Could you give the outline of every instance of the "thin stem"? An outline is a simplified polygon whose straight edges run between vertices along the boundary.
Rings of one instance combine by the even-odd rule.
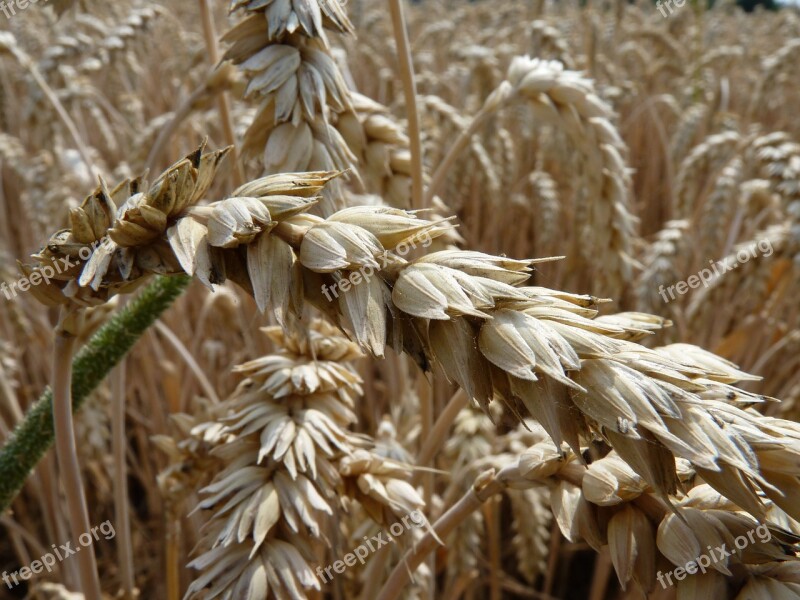
[[[376,600],[396,600],[410,581],[413,573],[425,559],[435,548],[438,541],[446,537],[469,517],[474,511],[479,509],[487,500],[496,494],[502,492],[506,485],[503,471],[495,475],[492,470],[481,475],[461,499],[436,521],[431,530],[407,552],[393,570],[389,578],[378,595]]]
[[[161,321],[155,321],[155,328],[160,332],[180,355],[184,360],[189,368],[194,374],[207,397],[217,405],[221,402],[213,386],[208,379],[200,366],[181,340]]]
[[[385,570],[385,566],[388,562],[391,556],[391,548],[385,546],[377,549],[376,553],[372,555],[365,571],[364,578],[364,584],[359,599],[362,600],[373,600],[378,592]]]
[[[740,200],[733,220],[721,255],[726,257],[730,253],[739,235],[741,227],[747,208],[746,202]]]
[[[487,534],[488,557],[490,566],[489,576],[490,600],[501,600],[502,596],[500,580],[499,575],[501,571],[500,550],[500,541],[498,512],[494,501],[490,501],[483,505],[484,520]]]
[[[606,590],[612,573],[613,565],[608,551],[608,547],[603,547],[600,552],[597,558],[594,571],[591,582],[589,600],[603,600],[606,596]]]
[[[468,399],[465,392],[460,388],[451,398],[439,416],[429,434],[424,441],[417,457],[416,464],[423,466],[429,465],[432,459],[445,443],[447,439],[447,433],[452,424],[460,411],[468,405]],[[417,485],[422,473],[421,471],[415,471],[412,477],[412,485]]]
[[[545,575],[543,593],[546,595],[550,595],[555,584],[555,578],[561,553],[562,540],[560,530],[557,523],[554,521],[551,527],[550,542],[548,552],[549,557]]]
[[[162,152],[166,144],[186,117],[191,113],[201,100],[212,92],[206,81],[202,84],[187,97],[175,111],[171,120],[165,125],[161,129],[148,155],[145,167],[145,171],[153,171]]]
[[[427,378],[423,377],[419,379],[419,384],[421,388],[419,395],[421,424],[421,432],[422,439],[429,439],[433,427],[434,415],[435,387],[435,382],[429,382]],[[426,507],[432,507],[433,503],[433,498],[434,484],[433,473],[425,472],[422,477],[423,491],[423,497]],[[431,577],[428,581],[427,598],[435,598],[435,578]],[[428,568],[431,573],[435,573],[435,555],[432,553],[428,558]],[[423,464],[417,463],[421,466],[427,466]]]
[[[408,122],[410,144],[412,177],[411,206],[416,209],[426,208],[430,205],[427,197],[423,195],[423,164],[416,82],[408,35],[402,3],[402,0],[388,0],[392,19],[393,29],[404,93]]]
[[[224,89],[220,89],[217,93],[218,108],[224,137],[227,145],[234,147],[233,163],[234,167],[232,173],[234,187],[238,188],[246,181],[243,168],[236,152],[236,141],[231,113],[230,100],[228,94]],[[210,0],[198,0],[203,26],[204,35],[210,63],[214,66],[220,62],[220,56],[214,22],[211,12]]]
[[[656,130],[664,158],[667,194],[667,198],[673,199],[674,189],[673,181],[674,177],[672,162],[670,159],[668,136],[659,112],[653,107],[653,103],[648,101],[647,104],[647,109],[656,125]],[[667,209],[672,209],[673,201],[666,202]],[[674,218],[672,214],[668,214],[668,218]]]
[[[36,553],[41,557],[48,552],[36,536],[9,516],[0,516],[0,524],[7,528],[10,532],[17,536],[27,544]],[[61,566],[56,562],[55,566],[57,574]],[[22,546],[23,550],[27,556],[27,550]]]
[[[126,385],[126,365],[124,359],[112,374],[111,425],[112,423],[112,449],[114,464],[114,491],[116,543],[122,583],[125,600],[135,600],[135,587],[133,553],[130,522],[130,516],[128,508],[128,489],[127,478],[125,413],[126,397],[125,393]]]
[[[78,152],[90,173],[95,177],[98,173],[90,157],[87,147],[78,131],[74,122],[55,93],[42,76],[32,59],[18,47],[8,48],[18,61],[30,74],[52,106],[63,123],[76,146]]]
[[[166,546],[165,560],[166,562],[166,580],[167,600],[180,600],[180,555],[178,541],[180,537],[181,523],[180,518],[176,518],[167,521]]]
[[[66,505],[70,520],[72,539],[77,540],[81,534],[91,531],[86,498],[82,482],[72,415],[71,370],[71,362],[82,313],[62,308],[61,316],[56,330],[53,360],[53,417],[59,470],[65,494]],[[80,576],[80,588],[87,600],[102,600],[94,548],[91,544],[84,547],[77,557]]]
[[[488,107],[485,105],[475,116],[467,129],[463,130],[459,135],[432,176],[431,181],[425,194],[424,206],[431,206],[433,198],[440,190],[445,182],[450,170],[463,151],[467,148],[471,139],[494,113],[496,107],[492,106]]]

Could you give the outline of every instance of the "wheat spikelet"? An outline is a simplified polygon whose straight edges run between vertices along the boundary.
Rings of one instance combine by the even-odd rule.
[[[226,416],[218,422],[229,439],[213,451],[222,464],[213,481],[203,491],[205,498],[198,507],[217,511],[206,525],[199,556],[189,565],[201,571],[189,588],[187,597],[262,598],[270,591],[277,596],[305,597],[301,590],[321,588],[310,566],[313,559],[310,542],[325,535],[324,515],[331,515],[338,479],[336,461],[362,444],[345,429],[354,419],[353,398],[360,393],[360,381],[346,363],[359,355],[353,346],[343,340],[327,336],[325,329],[311,333],[308,340],[289,338],[273,330],[267,332],[278,342],[284,342],[285,351],[243,364],[236,371],[247,376],[227,404]],[[202,592],[210,583],[211,589],[207,595]],[[297,536],[302,526],[306,536]]]
[[[535,170],[529,176],[522,192],[512,196],[500,215],[492,215],[491,228],[487,227],[484,234],[480,239],[480,246],[496,254],[511,248],[514,255],[554,255],[560,247],[558,236],[559,227],[564,223],[564,211],[561,205],[555,181],[546,171]],[[547,223],[547,227],[536,226]],[[499,234],[504,237],[498,239]]]
[[[509,130],[504,128],[500,128],[494,141],[494,148],[492,154],[495,160],[495,164],[499,163],[500,172],[499,176],[502,184],[505,187],[513,186],[517,179],[518,175],[519,162],[513,136]]]
[[[670,146],[670,155],[672,162],[676,165],[680,165],[683,160],[694,145],[694,142],[697,138],[698,129],[702,131],[701,125],[703,121],[707,121],[710,115],[710,111],[709,106],[703,103],[697,103],[690,106],[682,112],[680,121],[672,138]]]
[[[700,318],[714,314],[714,327],[707,331],[704,342],[709,345],[718,343],[723,336],[732,336],[737,328],[736,312],[745,311],[779,329],[795,327],[797,317],[793,311],[786,313],[786,320],[771,321],[768,317],[771,311],[783,305],[791,306],[791,300],[776,294],[777,306],[769,306],[771,294],[787,285],[791,286],[797,276],[795,264],[798,251],[798,239],[796,227],[786,224],[772,226],[755,234],[754,239],[739,243],[723,260],[728,264],[737,264],[734,270],[717,279],[707,288],[698,291],[687,306],[687,315],[690,325],[698,323]],[[765,241],[773,251],[768,258],[761,257],[739,263],[737,257],[739,250],[744,255],[752,248]],[[736,345],[746,344],[746,339],[734,339]],[[719,310],[723,297],[726,303],[724,312]],[[741,293],[747,287],[747,294]]]
[[[681,280],[690,250],[687,243],[686,232],[690,225],[686,220],[668,221],[662,230],[657,233],[653,242],[648,248],[643,261],[643,269],[639,275],[637,295],[639,309],[645,311],[652,311],[658,313],[666,312],[675,314],[675,308],[670,306],[665,310],[661,309],[665,301],[659,294],[659,290],[666,288]]]
[[[187,507],[194,501],[196,492],[210,483],[214,474],[221,471],[224,464],[216,455],[212,453],[212,449],[230,439],[224,432],[224,425],[216,421],[225,413],[219,408],[198,402],[195,411],[197,415],[181,414],[172,415],[171,421],[174,428],[169,435],[156,435],[151,439],[157,448],[167,456],[168,465],[158,473],[157,480],[158,487],[165,502],[165,509],[172,518],[179,519],[188,512]]]
[[[660,29],[649,27],[645,27],[631,32],[630,37],[635,40],[639,39],[651,42],[669,61],[679,63],[685,62],[687,59],[685,48],[675,40],[673,36],[667,31]]]
[[[202,198],[212,183],[215,172],[226,151],[206,153],[201,149],[175,164],[149,187],[139,179],[124,181],[109,191],[104,183],[77,208],[70,212],[71,229],[57,233],[35,257],[43,266],[55,267],[56,261],[73,263],[69,269],[59,273],[56,279],[31,290],[38,299],[49,304],[65,304],[71,302],[86,305],[103,303],[120,290],[131,290],[150,273],[168,274],[181,272],[180,265],[171,251],[164,253],[165,236],[169,227],[175,223],[177,216]],[[32,274],[30,267],[22,266],[23,273]],[[208,277],[212,273],[208,265]]]
[[[532,45],[531,55],[544,59],[550,59],[559,61],[568,69],[575,70],[575,64],[570,54],[568,45],[559,31],[542,20],[536,20],[530,24],[529,29]]]
[[[354,91],[351,95],[354,110],[339,117],[336,127],[357,159],[367,191],[380,195],[388,205],[409,209],[411,182],[409,140],[404,130],[394,119],[386,107]]]
[[[147,33],[151,23],[160,13],[154,7],[146,6],[134,8],[120,24],[106,23],[101,19],[87,14],[78,15],[75,20],[77,24],[84,26],[84,30],[70,35],[63,35],[46,49],[38,64],[43,73],[50,75],[57,71],[66,85],[72,85],[75,78],[98,71],[99,69],[112,67],[114,61],[125,55],[136,40]]]
[[[471,160],[462,162],[458,168],[462,171],[451,178],[461,184],[465,177],[480,178],[485,181],[484,185],[477,184],[488,193],[490,197],[497,197],[501,189],[501,178],[496,167],[497,163],[491,159],[489,151],[481,140],[475,138],[470,141],[469,154]],[[448,104],[442,99],[436,96],[427,96],[422,98],[422,102],[436,129],[437,138],[442,141],[449,141],[453,133],[467,130],[468,124],[456,108]],[[430,151],[427,155],[431,161],[441,160],[443,149],[431,145]],[[445,192],[445,197],[456,198],[462,197],[464,204],[469,204],[465,197],[456,192]],[[508,162],[503,161],[499,163],[509,169],[513,167],[513,159]],[[460,209],[464,206],[457,201],[452,204],[452,208],[456,210]],[[513,149],[509,150],[504,145],[503,150],[513,157]],[[481,210],[482,206],[476,202],[477,206],[472,205],[472,210]],[[484,221],[479,218],[478,222]]]
[[[433,212],[408,213],[379,207],[409,208],[411,161],[391,19],[379,3],[296,0],[240,0],[212,6],[212,19],[233,8],[232,59],[207,72],[214,44],[194,2],[172,3],[168,14],[152,3],[81,1],[56,21],[49,0],[7,19],[18,61],[4,55],[0,101],[0,277],[9,286],[22,281],[13,263],[44,245],[21,275],[42,277],[56,261],[72,258],[73,268],[31,288],[51,306],[96,306],[78,343],[119,306],[112,300],[158,273],[193,273],[217,293],[195,286],[127,359],[126,403],[122,450],[109,470],[103,389],[76,419],[92,523],[111,519],[117,538],[96,544],[105,595],[176,598],[208,570],[184,569],[192,546],[203,557],[227,522],[225,513],[200,532],[207,510],[185,517],[203,488],[238,459],[257,465],[261,432],[220,434],[245,394],[230,367],[266,354],[285,357],[320,332],[309,324],[319,311],[379,360],[359,363],[363,392],[337,430],[353,442],[352,456],[331,458],[328,475],[312,474],[286,458],[266,481],[284,483],[302,504],[313,497],[296,486],[335,484],[325,510],[305,512],[319,526],[316,537],[288,502],[298,534],[283,516],[264,542],[297,563],[260,562],[279,579],[265,596],[387,598],[380,587],[399,571],[415,572],[403,593],[410,598],[572,596],[715,598],[797,597],[797,427],[773,417],[797,419],[800,396],[797,231],[799,189],[796,59],[800,20],[794,9],[745,13],[728,0],[712,7],[682,6],[663,19],[654,6],[547,3],[404,3],[419,93],[427,184],[436,183],[436,167],[505,79],[516,57],[528,53],[567,64],[552,86],[493,107],[446,170],[443,185],[424,199],[441,215],[457,215],[464,251],[453,250],[453,227]],[[8,299],[0,287],[0,410],[0,439],[6,439],[48,381],[52,310],[22,293]],[[158,179],[162,155],[182,156],[206,135],[217,144],[221,135],[255,158],[237,166],[252,174],[317,169],[225,188],[225,174],[182,211],[167,210],[138,175],[146,164]],[[18,569],[69,535],[48,458],[34,474],[4,519],[0,547],[6,569]],[[410,531],[388,550],[315,591],[315,567],[331,563],[421,502],[430,520],[447,524],[464,503],[483,501],[437,544],[426,527]],[[773,537],[663,589],[657,578],[761,523]],[[260,548],[251,561],[252,536],[209,567],[222,575],[194,594],[202,598],[229,577],[230,596],[259,581]],[[659,292],[719,260],[729,260],[761,240],[774,249],[667,303]],[[31,598],[68,597],[79,587],[68,560],[28,585]],[[271,48],[301,58],[295,71],[266,73],[253,57]],[[166,169],[167,196],[191,193],[202,168]],[[232,135],[221,131],[216,99],[221,91],[233,92]],[[749,379],[691,345],[651,348],[675,340],[704,346],[764,380]],[[249,405],[290,411],[295,400],[262,394]],[[286,329],[274,353],[258,327],[276,322]],[[511,259],[565,254],[570,260],[545,265]],[[558,290],[608,295],[623,303],[617,310],[596,299]],[[470,406],[457,414],[456,385],[469,389]],[[302,98],[302,74],[326,79]],[[488,501],[489,468],[505,487]],[[132,488],[119,503],[110,494],[126,477]],[[646,239],[624,226],[635,211]],[[34,79],[34,66],[53,90],[51,98]],[[134,551],[135,569],[125,564],[126,539]],[[719,135],[740,138],[711,150]],[[522,456],[527,479],[512,475]],[[278,96],[288,116],[276,123]],[[626,187],[625,199],[614,198],[619,181]],[[130,534],[117,515],[131,514]],[[609,310],[655,311],[657,317]],[[292,425],[274,423],[288,438]],[[418,570],[415,558],[431,551]]]
[[[756,138],[744,153],[751,167],[755,169],[758,175],[770,181],[772,189],[784,198],[789,211],[796,210],[791,203],[795,205],[800,197],[800,144],[794,141],[784,132],[774,132],[774,133]]]
[[[462,494],[468,486],[468,482],[474,479],[480,471],[480,464],[494,454],[496,437],[494,425],[488,416],[476,408],[466,407],[456,416],[451,434],[443,446],[442,463],[454,476],[455,483],[453,492]],[[485,519],[483,513],[475,512],[466,523],[445,540],[449,553],[453,556],[447,562],[447,575],[449,587],[455,585],[459,578],[469,577],[479,568],[482,556],[478,549],[485,532]]]
[[[725,251],[726,235],[730,229],[735,214],[736,204],[732,201],[737,198],[738,187],[741,183],[741,173],[743,166],[741,158],[735,157],[722,169],[697,220],[699,230],[707,232],[698,256],[703,257],[719,256]]]
[[[765,105],[769,106],[769,99],[766,93],[780,77],[782,72],[785,70],[790,72],[795,63],[793,59],[800,48],[800,39],[791,39],[782,47],[773,54],[763,60],[762,67],[762,77],[758,84],[752,97],[752,101],[750,109],[751,113],[755,112],[756,108]]]
[[[528,583],[533,584],[539,576],[545,572],[549,548],[552,514],[549,510],[548,496],[545,489],[539,488],[531,488],[524,490],[508,490],[506,494],[510,500],[513,515],[514,535],[512,542],[516,555],[518,568]]]
[[[699,69],[709,68],[716,65],[716,63],[723,63],[723,66],[728,66],[727,62],[738,60],[744,58],[744,49],[739,46],[730,46],[724,45],[712,49],[701,57],[697,64]]]

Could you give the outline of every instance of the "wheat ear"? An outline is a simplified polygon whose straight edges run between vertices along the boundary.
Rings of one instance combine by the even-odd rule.
[[[356,420],[355,401],[361,394],[361,381],[349,362],[361,356],[357,346],[340,336],[332,326],[318,321],[304,335],[288,335],[275,327],[265,331],[282,348],[278,353],[252,360],[234,369],[247,377],[221,408],[219,420],[193,429],[198,437],[218,441],[211,453],[222,463],[212,482],[204,488],[200,509],[215,511],[205,528],[196,559],[189,565],[201,571],[190,586],[186,597],[256,599],[268,596],[304,598],[307,591],[322,588],[313,568],[315,542],[330,545],[337,529],[330,518],[344,510],[343,497],[355,500],[376,523],[386,526],[423,507],[422,499],[408,482],[410,468],[390,459],[381,459],[366,448],[372,445],[369,439],[347,430]]]
[[[132,227],[153,195],[141,199],[137,211],[125,210],[108,231],[109,236],[128,245],[104,250],[106,261],[90,260],[59,285],[78,298],[87,290],[107,296],[117,287],[134,283],[132,272],[108,268],[119,255],[137,254],[154,247],[161,249],[159,263],[182,269],[208,284],[230,278],[253,295],[262,311],[271,306],[282,324],[302,316],[306,301],[318,307],[374,355],[382,357],[386,344],[407,352],[423,369],[439,368],[482,406],[499,398],[516,414],[527,409],[559,444],[564,440],[578,453],[582,436],[601,435],[661,494],[671,494],[677,485],[672,456],[686,459],[708,471],[726,474],[717,484],[725,494],[745,495],[757,506],[757,499],[746,478],[758,483],[769,494],[771,476],[760,473],[751,447],[733,441],[737,437],[714,417],[708,403],[724,397],[755,399],[730,384],[752,378],[722,359],[686,343],[651,351],[635,342],[663,325],[663,319],[633,312],[597,317],[594,298],[525,285],[533,261],[519,261],[467,251],[441,251],[407,262],[403,257],[411,245],[447,232],[446,223],[426,221],[411,213],[383,207],[352,207],[324,219],[308,214],[317,192],[333,174],[299,174],[268,177],[236,189],[234,197],[208,206],[185,208],[173,222],[159,221],[158,228]],[[216,164],[219,154],[195,155],[197,164]],[[51,244],[48,251],[68,249],[72,234],[68,231],[61,246]],[[48,289],[54,294],[64,293],[53,281]]]
[[[259,109],[243,140],[242,152],[244,156],[261,155],[264,174],[296,171],[344,169],[354,167],[355,158],[333,124],[335,115],[351,110],[349,94],[343,77],[330,49],[326,29],[346,34],[353,30],[339,0],[300,0],[293,5],[282,2],[266,3],[256,0],[230,0],[231,11],[243,12],[244,18],[222,37],[222,41],[231,45],[222,58],[230,60],[244,71],[248,83],[245,95],[259,99]],[[328,193],[335,206],[342,204],[341,193],[338,183],[332,185]]]
[[[462,132],[435,171],[426,193],[430,198],[439,191],[456,160],[471,138],[497,110],[515,101],[524,102],[532,109],[535,117],[564,131],[579,151],[582,161],[581,168],[586,184],[575,207],[575,226],[584,233],[573,252],[588,259],[603,254],[607,264],[599,279],[599,287],[617,296],[632,277],[631,251],[637,222],[629,206],[630,178],[625,162],[626,146],[610,121],[612,111],[594,92],[592,82],[576,72],[564,70],[559,62],[516,57],[510,65],[505,81],[493,91],[468,127]],[[597,199],[589,203],[589,196]],[[587,231],[592,224],[592,234]]]

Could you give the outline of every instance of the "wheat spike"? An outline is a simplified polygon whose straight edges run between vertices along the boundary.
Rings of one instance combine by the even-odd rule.
[[[396,209],[374,208],[345,209],[324,220],[307,213],[314,200],[269,194],[299,187],[306,178],[306,196],[330,176],[311,175],[266,178],[239,188],[234,198],[196,209],[177,221],[169,242],[174,261],[203,280],[209,280],[214,255],[227,276],[263,301],[283,307],[283,319],[301,317],[306,300],[321,309],[375,355],[382,355],[386,344],[407,351],[426,371],[435,365],[483,406],[496,398],[513,408],[520,401],[560,447],[563,439],[578,453],[581,438],[591,432],[603,436],[639,474],[662,495],[676,492],[675,456],[719,477],[713,482],[727,493],[749,498],[754,512],[759,504],[744,478],[752,478],[769,494],[771,473],[759,473],[756,449],[721,421],[713,402],[729,395],[730,384],[751,378],[728,362],[689,344],[649,350],[635,342],[663,324],[658,318],[637,314],[596,318],[595,299],[543,288],[522,286],[532,263],[462,251],[436,252],[409,262],[392,249],[425,235],[432,238],[448,231],[445,226]],[[138,238],[145,248],[152,242],[153,231],[137,232]],[[86,277],[77,275],[66,287],[86,285]],[[109,235],[123,228],[115,223]],[[781,478],[782,490],[790,483]]]

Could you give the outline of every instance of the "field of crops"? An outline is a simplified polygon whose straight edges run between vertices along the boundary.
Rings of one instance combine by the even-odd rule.
[[[463,0],[2,0],[0,14],[0,600],[284,600],[557,600],[790,600],[800,594],[800,8],[745,13],[731,1],[647,1]]]

